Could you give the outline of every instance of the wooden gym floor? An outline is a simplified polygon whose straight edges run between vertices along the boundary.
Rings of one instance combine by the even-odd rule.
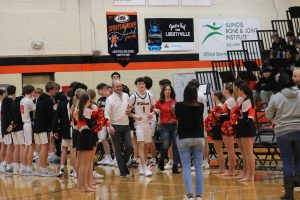
[[[151,178],[140,177],[137,173],[137,169],[131,169],[134,175],[128,178],[123,179],[119,177],[118,169],[114,167],[97,167],[96,170],[106,176],[102,183],[98,185],[96,193],[83,193],[77,190],[76,185],[76,180],[67,176],[62,178],[54,177],[27,177],[9,174],[0,174],[0,200],[9,199],[13,199],[30,200],[28,199],[43,200],[65,199],[75,200],[77,199],[100,200],[181,200],[184,196],[184,188],[182,179],[182,175],[172,175],[171,171],[167,171],[163,174],[158,172]],[[204,170],[205,184],[205,193],[203,199],[208,200],[274,200],[279,199],[283,191],[282,187],[281,172],[275,171],[256,171],[256,182],[242,183],[234,179],[222,177],[221,175],[210,175],[208,170]],[[295,192],[296,199],[300,199],[300,192]],[[57,170],[58,166],[51,165],[51,170]]]

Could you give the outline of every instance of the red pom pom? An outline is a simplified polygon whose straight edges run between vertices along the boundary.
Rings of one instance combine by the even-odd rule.
[[[221,127],[221,131],[227,136],[234,136],[235,132],[235,128],[234,130],[233,125],[231,122],[232,121],[227,121],[223,123]]]

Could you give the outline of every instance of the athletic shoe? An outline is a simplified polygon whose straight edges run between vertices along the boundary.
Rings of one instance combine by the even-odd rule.
[[[64,168],[60,168],[58,175],[60,177],[64,176]]]
[[[14,170],[13,166],[8,167],[7,165],[6,167],[6,172],[11,173],[13,173]]]
[[[106,155],[103,159],[97,162],[98,165],[108,165],[108,162],[109,164],[112,160],[112,159],[110,155]]]
[[[70,170],[70,177],[77,178],[77,175],[75,170]]]
[[[140,164],[138,167],[139,176],[140,175],[144,175],[144,173],[145,173],[142,165]]]
[[[153,174],[148,167],[145,167],[144,172],[144,176],[147,177],[154,175]]]
[[[26,168],[20,170],[20,174],[23,176],[25,176],[25,175],[27,172]]]
[[[60,163],[60,157],[56,156],[58,155],[54,155],[50,157],[50,160],[48,156],[48,159],[49,163]]]
[[[191,169],[191,171],[195,171],[195,166],[192,166]]]
[[[96,179],[104,179],[104,176],[100,174],[95,171],[93,171],[93,177]]]
[[[6,171],[6,165],[3,166],[2,164],[0,167],[0,173],[5,173]]]
[[[205,169],[209,169],[210,168],[208,159],[203,159],[203,168]]]
[[[22,172],[22,176],[40,176],[40,172],[33,171],[32,169],[25,169],[23,174]]]
[[[114,158],[108,165],[117,167],[118,166],[116,158]]]
[[[39,155],[37,153],[35,156],[34,154],[33,161],[34,162],[38,162],[39,160]]]
[[[153,158],[149,160],[151,161],[148,162],[148,167],[151,168],[156,168],[157,167],[156,160],[157,159]]]
[[[120,177],[123,178],[127,178],[127,174],[120,174]]]
[[[169,170],[172,169],[173,165],[173,161],[170,161],[167,163],[166,164],[164,167],[165,170]]]
[[[197,197],[196,200],[202,200],[202,197]]]
[[[15,175],[19,175],[20,173],[20,169],[15,167],[13,170],[13,174]]]
[[[59,175],[57,173],[51,172],[47,169],[42,170],[40,172],[40,176],[43,177],[56,177]]]
[[[138,167],[139,166],[139,162],[137,160],[133,159],[132,160],[132,167]]]

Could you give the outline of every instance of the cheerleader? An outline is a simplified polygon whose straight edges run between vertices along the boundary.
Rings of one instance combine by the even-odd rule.
[[[244,176],[241,180],[242,181],[254,181],[255,163],[255,158],[253,152],[254,138],[256,135],[256,129],[254,121],[254,113],[255,115],[254,102],[252,92],[246,82],[242,82],[238,87],[238,91],[239,97],[243,97],[243,100],[240,107],[241,111],[241,117],[239,121],[240,125],[241,147],[242,145],[244,156],[243,154],[244,173],[243,177]]]
[[[222,137],[224,142],[228,157],[228,160],[229,170],[222,175],[226,176],[235,176],[236,157],[235,153],[234,144],[235,142],[234,135],[229,135],[222,132]],[[231,83],[227,83],[224,88],[223,91],[223,95],[225,96],[226,100],[224,104],[223,112],[221,115],[222,120],[223,122],[231,120],[230,119],[230,110],[236,106],[236,102],[234,98],[233,97],[233,87]]]
[[[245,82],[245,81],[239,79],[235,80],[235,81],[233,85],[233,89],[234,95],[236,99],[236,106],[239,107],[240,107],[243,101],[243,97],[239,97],[239,88],[241,84]],[[238,123],[235,126],[235,133],[236,131],[235,137],[239,147],[240,151],[241,154],[243,158],[245,157],[244,150],[244,148],[242,144],[241,138],[241,134],[240,119],[238,119]],[[243,165],[244,163],[243,172],[240,173],[238,177],[237,175],[237,179],[243,179],[244,177],[245,171],[247,171],[246,168],[247,167],[244,162]]]
[[[223,110],[223,106],[224,100],[225,98],[220,90],[218,90],[213,93],[212,99],[217,105],[212,109],[213,111],[214,112],[215,109],[216,113],[212,113],[212,114],[217,116],[218,118],[219,116],[219,120],[212,130],[212,137],[214,144],[215,149],[217,153],[219,166],[219,169],[211,172],[213,174],[223,174],[225,171],[225,163],[223,151],[222,146],[223,145],[221,128],[222,122],[220,117],[221,113],[221,110]],[[220,109],[220,112],[217,111],[217,109]]]
[[[98,173],[94,170],[94,163],[93,158],[95,157],[98,141],[98,134],[93,132],[95,145],[93,148],[93,152],[91,157],[91,161],[89,161],[93,164],[91,164],[92,168],[92,179],[91,179],[94,186],[96,184],[96,180],[93,179],[103,179],[104,177],[104,176]],[[88,95],[91,101],[91,103],[90,110],[91,108],[93,112],[97,112],[99,108],[95,102],[96,98],[96,93],[93,89],[89,89],[87,92]]]
[[[91,130],[93,126],[91,121],[92,111],[89,107],[91,106],[91,102],[89,96],[86,94],[82,94],[79,99],[78,110],[74,114],[74,118],[76,121],[79,130],[79,134],[77,139],[76,147],[78,156],[77,160],[78,164],[78,188],[83,192],[94,192],[96,188],[92,183],[92,162],[91,162],[93,155],[93,150],[95,146],[95,139],[94,134]]]

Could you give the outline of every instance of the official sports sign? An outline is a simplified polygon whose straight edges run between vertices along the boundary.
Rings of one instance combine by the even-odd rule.
[[[222,60],[227,59],[227,50],[242,50],[242,40],[256,40],[257,36],[256,31],[260,28],[260,24],[258,19],[200,19],[199,22],[199,42],[200,46],[199,48],[200,56],[199,54],[200,60]]]

